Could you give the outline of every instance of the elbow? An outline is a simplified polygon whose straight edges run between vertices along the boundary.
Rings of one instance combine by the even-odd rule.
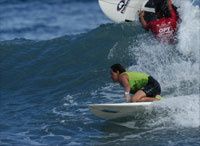
[[[143,27],[147,32],[148,30],[147,25],[143,25]]]
[[[143,27],[146,31],[147,29],[147,24],[143,24]]]
[[[145,20],[142,24],[143,28],[146,29],[147,28],[147,24]]]

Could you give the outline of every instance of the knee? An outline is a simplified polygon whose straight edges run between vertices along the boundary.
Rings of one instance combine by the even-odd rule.
[[[137,102],[142,102],[146,101],[146,99],[142,97],[143,98],[139,98]]]
[[[132,97],[131,102],[141,102],[145,101],[145,98],[141,97],[139,98],[133,98]]]

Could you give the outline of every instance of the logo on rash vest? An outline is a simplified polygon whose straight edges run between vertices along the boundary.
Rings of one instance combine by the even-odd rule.
[[[171,23],[172,22],[168,22],[168,24],[164,23],[161,24],[161,26],[159,26],[159,33],[164,34],[173,34],[173,30],[170,25]]]
[[[127,0],[122,0],[118,3],[117,7],[117,11],[121,11],[122,15],[124,13],[128,4],[130,0],[125,1]]]

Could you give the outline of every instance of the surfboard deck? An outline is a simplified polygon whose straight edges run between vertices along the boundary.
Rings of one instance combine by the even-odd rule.
[[[120,118],[124,117],[131,116],[137,113],[137,114],[140,113],[140,114],[144,113],[147,107],[153,103],[151,102],[137,102],[135,103],[124,103],[106,104],[90,104],[88,105],[91,112],[98,117],[108,120]]]
[[[101,9],[108,18],[117,23],[123,22],[126,21],[133,21],[138,20],[138,16],[137,11],[141,9],[147,12],[155,13],[155,9],[151,7],[147,7],[145,6],[148,2],[150,0],[98,0],[99,4],[99,5]]]
[[[129,22],[133,21],[138,20],[138,10],[142,9],[145,13],[144,12],[144,17],[147,22],[148,23],[153,20],[156,20],[155,12],[155,8],[158,3],[162,3],[167,5],[166,2],[167,1],[161,0],[98,0],[99,4],[100,7],[103,12],[108,18],[117,23],[124,22],[126,21]],[[176,6],[172,5],[174,10],[175,10],[178,20],[179,20],[179,14]],[[170,13],[169,10],[168,13]]]

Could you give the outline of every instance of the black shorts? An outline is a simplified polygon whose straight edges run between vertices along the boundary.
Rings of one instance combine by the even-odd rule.
[[[158,84],[158,80],[157,82],[152,76],[149,76],[148,79],[148,84],[147,82],[146,86],[145,86],[140,90],[143,90],[146,94],[147,97],[155,97],[156,95],[160,95],[161,91],[161,88],[159,82]]]

